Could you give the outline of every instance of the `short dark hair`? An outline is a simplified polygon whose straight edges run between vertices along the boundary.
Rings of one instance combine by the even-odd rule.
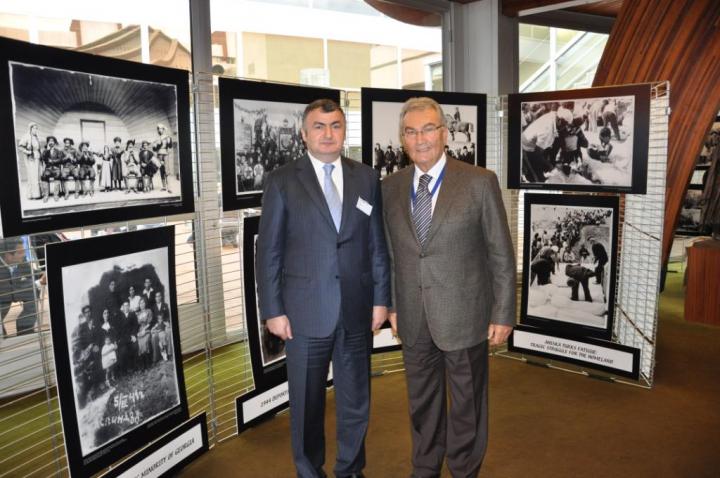
[[[302,120],[302,125],[304,129],[306,119],[309,114],[313,111],[317,109],[321,109],[323,113],[331,113],[339,110],[345,120],[345,115],[343,111],[338,104],[333,100],[324,98],[322,99],[318,99],[314,101],[307,105],[303,113]]]
[[[90,311],[91,309],[92,308],[88,305],[84,305],[81,309],[81,310],[83,314],[87,311]]]
[[[117,136],[113,138],[113,142],[122,142],[122,138],[118,136]]]

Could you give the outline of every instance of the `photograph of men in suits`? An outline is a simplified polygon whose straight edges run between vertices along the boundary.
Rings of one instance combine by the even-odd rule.
[[[379,179],[372,168],[341,156],[345,135],[346,122],[343,112],[335,102],[322,99],[310,103],[304,110],[301,133],[308,150],[304,156],[273,171],[266,180],[257,246],[256,273],[260,313],[270,332],[285,340],[291,422],[291,439],[294,460],[298,477],[325,477],[323,467],[325,459],[324,420],[326,388],[329,364],[332,359],[337,415],[337,459],[333,470],[337,477],[361,476],[365,463],[364,441],[368,428],[371,331],[379,328],[386,319],[390,296],[390,272],[382,220],[382,205]]]
[[[388,317],[402,340],[411,422],[413,477],[439,477],[444,459],[454,477],[475,477],[480,470],[487,444],[487,422],[488,346],[505,342],[515,323],[515,258],[497,177],[490,171],[445,156],[444,149],[448,136],[446,118],[439,104],[430,98],[410,98],[400,111],[400,135],[404,148],[414,165],[384,179],[382,183],[385,223],[393,273],[393,309]],[[449,388],[450,406],[447,411],[446,384]]]

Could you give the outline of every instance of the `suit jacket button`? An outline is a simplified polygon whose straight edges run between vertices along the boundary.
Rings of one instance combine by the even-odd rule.
[[[341,277],[338,275],[336,275],[335,278],[338,279]]]

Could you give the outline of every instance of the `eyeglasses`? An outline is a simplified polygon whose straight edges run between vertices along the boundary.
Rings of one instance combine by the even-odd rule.
[[[408,138],[413,139],[417,137],[421,134],[428,137],[433,135],[440,129],[444,127],[443,125],[434,125],[430,124],[425,126],[420,130],[418,130],[411,128],[405,128],[402,134]]]

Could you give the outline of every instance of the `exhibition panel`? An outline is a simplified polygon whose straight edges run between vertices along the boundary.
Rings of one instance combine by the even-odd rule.
[[[52,345],[66,450],[71,474],[87,476],[96,472],[170,430],[188,418],[188,411],[180,345],[175,274],[175,232],[172,226],[51,244],[47,249],[47,273],[51,318]]]
[[[117,221],[193,212],[193,194],[189,110],[189,84],[187,71],[141,64],[0,38],[0,93],[2,100],[3,144],[6,166],[0,184],[4,192],[0,206],[3,235],[11,236]]]
[[[650,93],[647,114],[647,147],[636,154],[644,158],[642,167],[646,178],[642,184],[633,183],[632,188],[642,192],[619,195],[605,192],[604,186],[598,183],[603,194],[587,195],[550,190],[558,184],[541,184],[549,193],[524,192],[524,223],[518,225],[518,241],[523,243],[522,272],[523,291],[520,322],[509,345],[509,357],[532,361],[533,354],[549,360],[545,365],[570,370],[564,363],[575,365],[585,375],[602,375],[619,382],[629,379],[642,386],[649,387],[653,384],[658,301],[661,280],[660,259],[667,151],[667,130],[669,111],[669,83],[661,82],[647,86]],[[592,157],[589,148],[578,153],[568,164],[576,174]],[[561,171],[566,166],[561,147],[554,149],[551,141],[547,146],[551,153],[549,160],[557,160],[552,171]],[[578,135],[578,131],[560,123],[558,139]],[[521,126],[511,124],[522,119],[511,114],[509,131],[520,131]],[[597,96],[592,90],[584,90],[587,97]],[[556,111],[569,106],[558,104]],[[548,113],[535,118],[551,117]]]
[[[340,90],[242,80],[222,77],[218,80],[223,192],[223,210],[228,211],[236,209],[260,206],[264,177],[272,171],[291,161],[298,159],[306,152],[300,131],[304,108],[315,99],[328,98],[340,103]]]
[[[588,89],[516,94],[510,94],[508,100],[509,116],[508,188],[516,188],[575,191],[620,192],[644,193],[647,167],[648,127],[650,84],[639,84]]]
[[[486,124],[486,95],[465,93],[367,88],[361,88],[362,108],[362,140],[363,162],[373,167],[383,177],[410,164],[410,158],[402,149],[398,120],[403,103],[410,98],[423,96],[432,98],[442,106],[449,135],[445,151],[447,155],[474,165],[485,166]]]

